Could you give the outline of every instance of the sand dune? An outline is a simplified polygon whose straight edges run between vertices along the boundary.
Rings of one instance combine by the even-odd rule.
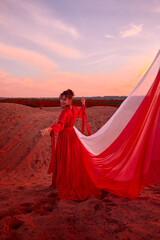
[[[59,200],[57,197],[57,189],[53,189],[49,187],[51,183],[51,175],[46,174],[50,160],[51,148],[50,136],[41,137],[40,130],[56,122],[62,109],[59,107],[39,109],[12,103],[0,103],[0,124],[1,128],[0,135],[0,231],[0,240],[13,239],[19,240],[28,239],[40,240],[61,239],[99,239],[160,239],[160,184],[148,187],[143,190],[137,199],[131,200],[116,196],[105,191],[101,200],[92,197],[84,201],[78,202],[70,200]],[[96,107],[87,108],[87,114],[90,127],[92,133],[96,132],[115,112],[117,108],[111,107],[98,106]],[[75,125],[80,131],[81,127],[81,119],[77,119]]]

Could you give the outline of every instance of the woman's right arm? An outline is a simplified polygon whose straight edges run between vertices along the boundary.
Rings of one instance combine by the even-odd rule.
[[[47,129],[52,130],[53,130],[55,135],[57,136],[59,134],[57,133],[61,131],[65,128],[64,127],[66,120],[67,116],[67,112],[66,111],[62,111],[59,117],[58,122],[48,127],[50,128]]]
[[[53,130],[54,133],[57,137],[58,133],[58,132],[62,131],[64,127],[66,120],[67,116],[67,112],[66,111],[62,111],[59,117],[58,122],[42,130],[40,130],[42,135],[46,135],[48,132]]]

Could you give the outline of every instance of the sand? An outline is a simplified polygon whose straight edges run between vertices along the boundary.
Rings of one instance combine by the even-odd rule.
[[[39,109],[12,103],[0,103],[0,125],[1,129],[0,134],[0,240],[9,240],[13,239],[18,240],[24,240],[77,239],[89,240],[114,239],[160,239],[160,184],[153,185],[142,190],[137,199],[131,200],[114,195],[108,192],[103,192],[102,199],[99,200],[93,197],[83,201],[63,200],[57,199],[58,189],[50,188],[51,180],[51,175],[47,174],[48,165],[50,160],[51,148],[50,136],[42,136],[39,131],[57,122],[59,115],[62,110],[61,107],[45,108]],[[118,108],[101,106],[87,108],[87,114],[90,127],[92,133],[96,132],[113,114]],[[77,119],[75,125],[80,131],[81,127],[81,119]]]

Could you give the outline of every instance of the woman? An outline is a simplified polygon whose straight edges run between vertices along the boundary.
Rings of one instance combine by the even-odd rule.
[[[76,120],[76,118],[82,118],[82,127],[81,131],[84,135],[85,118],[86,118],[88,134],[91,135],[87,119],[85,101],[84,97],[81,98],[82,105],[81,109],[72,104],[74,94],[72,90],[68,89],[59,95],[61,105],[63,109],[59,117],[58,122],[43,130],[41,129],[42,135],[46,135],[48,131],[52,131],[50,133],[52,145],[51,161],[49,166],[48,173],[52,173],[52,185],[58,187],[58,197],[61,199],[84,200],[92,196],[96,197],[100,199],[102,194],[102,190],[96,187],[95,183],[92,180],[87,170],[87,166],[85,162],[86,161],[82,154],[83,150],[82,145],[79,140],[73,127]],[[57,141],[56,148],[54,151],[54,135],[58,136]]]

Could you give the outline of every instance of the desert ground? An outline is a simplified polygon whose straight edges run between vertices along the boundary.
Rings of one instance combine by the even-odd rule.
[[[51,240],[55,239],[62,240],[99,240],[103,239],[108,240],[121,239],[126,240],[137,239],[160,239],[160,184],[147,187],[140,193],[137,199],[131,200],[114,195],[104,191],[101,200],[91,197],[83,201],[63,200],[57,198],[58,189],[54,189],[50,187],[51,181],[51,174],[47,174],[51,151],[51,142],[50,136],[42,136],[39,131],[57,122],[59,115],[62,110],[61,107],[52,107],[34,108],[12,103],[0,103],[0,240]],[[118,108],[103,106],[87,107],[87,114],[90,128],[93,133],[103,126]],[[81,127],[81,119],[77,119],[75,125],[80,131]]]

